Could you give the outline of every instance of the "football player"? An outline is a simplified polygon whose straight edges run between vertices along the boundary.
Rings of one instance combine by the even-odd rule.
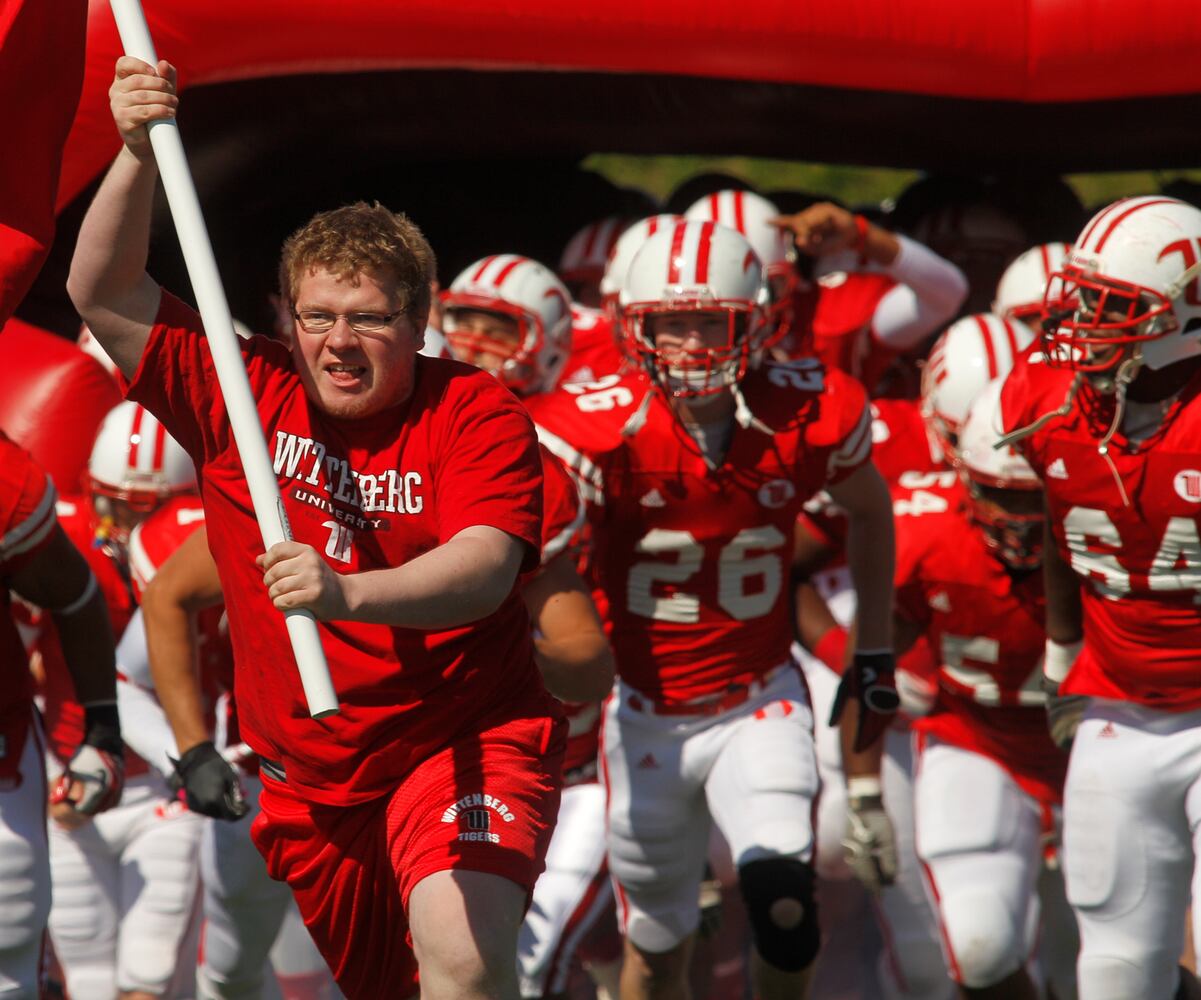
[[[522,996],[532,998],[563,996],[580,944],[603,918],[610,917],[613,899],[605,857],[604,830],[604,791],[597,778],[600,701],[608,693],[613,677],[612,655],[588,590],[574,569],[583,513],[576,488],[554,456],[544,450],[544,511],[542,567],[523,581],[522,589],[536,632],[536,655],[549,690],[566,701],[570,737],[564,763],[564,790],[544,872],[538,880],[517,944]],[[553,389],[570,351],[572,313],[566,310],[567,291],[546,267],[526,257],[503,255],[474,263],[462,272],[442,297],[448,341],[455,357],[491,372],[523,400]]]
[[[39,998],[43,936],[52,901],[46,823],[47,784],[44,757],[44,738],[33,698],[33,684],[25,648],[10,613],[14,595],[47,611],[53,620],[75,697],[83,708],[82,738],[68,759],[59,788],[62,815],[92,816],[117,804],[121,796],[124,777],[121,734],[116,703],[113,640],[107,609],[91,569],[58,524],[55,509],[56,492],[50,480],[25,451],[0,432],[0,656],[6,692],[0,716],[0,984],[0,994],[23,1000]]]
[[[82,1000],[97,1000],[117,996],[131,1000],[163,995],[173,988],[190,989],[196,943],[193,913],[198,886],[197,852],[202,820],[181,807],[160,776],[129,748],[125,749],[126,788],[120,805],[95,819],[85,819],[51,796],[49,837],[54,893],[48,928],[71,995]],[[129,567],[129,532],[161,505],[196,490],[194,464],[153,415],[134,402],[122,402],[112,409],[100,427],[89,461],[84,497],[58,504],[63,529],[89,561],[108,609],[114,634],[121,637],[137,604]],[[36,640],[45,670],[45,712],[51,774],[62,770],[81,734],[82,710],[73,697],[57,631],[48,627]]]
[[[886,490],[870,462],[871,434],[865,395],[857,384],[809,359],[781,364],[761,362],[770,300],[761,264],[743,236],[711,221],[679,221],[657,230],[634,255],[620,294],[621,324],[638,369],[564,387],[531,406],[542,440],[577,474],[588,507],[597,575],[607,598],[620,680],[605,710],[602,765],[608,792],[609,855],[626,942],[622,997],[641,998],[681,991],[698,914],[697,887],[703,875],[710,823],[715,821],[731,848],[756,945],[755,980],[760,998],[799,996],[820,942],[814,896],[812,808],[818,785],[809,702],[789,652],[791,633],[787,588],[792,526],[804,500],[824,486],[847,508],[852,522],[851,565],[862,603],[857,655],[847,670],[866,740],[876,737],[891,715],[882,693],[890,681],[891,519]],[[881,690],[867,691],[866,674],[878,669]]]
[[[938,695],[932,709],[912,722],[918,746],[915,785],[916,847],[939,918],[948,969],[965,997],[1034,1000],[1041,995],[1025,966],[1038,941],[1038,885],[1047,845],[1056,844],[1067,756],[1052,743],[1045,724],[1045,696],[1040,687],[1045,615],[1041,563],[1043,515],[1039,483],[1026,462],[1011,450],[998,451],[1000,381],[993,381],[972,406],[959,438],[960,484],[953,473],[897,502],[897,652],[924,635],[938,658]],[[1051,910],[1059,922],[1047,936],[1059,945],[1047,968],[1058,973],[1054,996],[1074,997],[1075,932],[1071,913]]]
[[[1002,399],[1005,428],[1043,483],[1048,523],[1046,681],[1051,691],[1052,734],[1072,747],[1064,804],[1064,854],[1068,896],[1080,924],[1079,987],[1082,1000],[1199,995],[1192,975],[1179,970],[1185,911],[1201,894],[1193,890],[1197,830],[1201,829],[1201,689],[1197,672],[1201,635],[1201,400],[1201,210],[1170,197],[1127,198],[1102,209],[1086,224],[1048,290],[1043,343],[1020,361],[1006,381]],[[1072,698],[1083,717],[1073,737]]]

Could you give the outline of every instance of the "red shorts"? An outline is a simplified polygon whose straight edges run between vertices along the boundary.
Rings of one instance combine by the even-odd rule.
[[[285,784],[263,773],[261,811],[251,827],[253,841],[266,860],[270,877],[289,883],[309,931],[347,998],[409,997],[417,993],[418,973],[406,916],[409,895],[415,885],[433,873],[454,869],[497,874],[531,891],[542,870],[559,803],[566,726],[564,721],[542,717],[509,721],[454,744],[423,762],[403,779],[393,794],[357,806],[324,806],[303,801]]]

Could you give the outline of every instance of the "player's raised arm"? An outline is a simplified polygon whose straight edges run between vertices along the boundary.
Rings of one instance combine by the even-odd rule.
[[[115,78],[110,91],[111,110],[124,146],[107,173],[81,225],[67,286],[74,305],[102,346],[126,376],[134,375],[159,306],[161,290],[146,272],[152,203],[158,174],[145,125],[151,120],[173,117],[177,106],[174,67],[162,60],[156,68],[126,55],[117,61]]]

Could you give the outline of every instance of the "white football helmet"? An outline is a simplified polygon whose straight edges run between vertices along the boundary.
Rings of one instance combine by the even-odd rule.
[[[628,220],[620,216],[609,216],[585,225],[573,235],[566,245],[561,255],[558,268],[559,277],[566,285],[581,284],[598,284],[603,276],[609,256],[620,236],[626,227]]]
[[[603,306],[616,316],[620,292],[635,255],[649,237],[661,229],[683,220],[682,216],[671,214],[660,214],[642,219],[628,226],[617,239],[610,252],[600,284]]]
[[[761,261],[772,298],[772,314],[777,327],[773,334],[777,340],[789,332],[792,309],[792,300],[798,281],[795,265],[796,251],[790,237],[784,230],[769,224],[769,220],[780,215],[779,209],[773,202],[751,191],[739,190],[723,190],[701,198],[685,211],[685,220],[712,220],[737,231],[747,239]]]
[[[640,360],[656,383],[673,396],[705,396],[736,386],[745,373],[753,353],[761,347],[767,330],[766,313],[770,298],[759,259],[747,240],[735,231],[711,221],[678,221],[648,237],[633,258],[619,296],[622,325],[630,352]],[[657,349],[648,327],[648,318],[671,313],[724,313],[727,333],[723,344],[673,354],[669,359]]]
[[[1201,209],[1171,197],[1145,196],[1119,200],[1097,213],[1082,230],[1061,270],[1055,274],[1046,294],[1046,308],[1058,321],[1045,332],[1047,362],[1090,374],[1114,371],[1126,360],[1156,370],[1201,353]]]
[[[518,395],[529,395],[550,390],[557,383],[571,349],[571,310],[568,290],[549,268],[534,260],[518,255],[504,254],[483,258],[462,271],[440,296],[444,311],[443,330],[451,351],[462,360],[483,350],[506,358],[495,376]],[[459,328],[456,315],[461,309],[496,313],[517,321],[518,337],[515,344],[484,337]]]
[[[1034,341],[1034,333],[1022,323],[987,313],[978,313],[963,318],[950,325],[937,340],[923,369],[921,390],[923,414],[932,433],[938,441],[946,457],[953,462],[957,461],[958,436],[971,406],[991,380],[1007,376],[1017,357]]]
[[[124,543],[134,523],[150,513],[171,497],[197,491],[196,471],[191,458],[151,413],[138,403],[126,400],[110,410],[101,425],[89,459],[87,487],[98,515],[113,522],[108,534],[117,542]]]
[[[1040,328],[1047,287],[1053,274],[1060,270],[1071,248],[1066,243],[1054,242],[1033,247],[1020,254],[1006,269],[999,280],[991,311],[995,315],[1024,322],[1034,331]]]
[[[1006,565],[1015,570],[1033,569],[1041,563],[1043,534],[1042,485],[1027,461],[1010,446],[994,447],[1003,433],[1000,400],[1003,378],[991,380],[972,404],[959,436],[959,472],[968,493],[970,515],[983,531],[989,545]]]

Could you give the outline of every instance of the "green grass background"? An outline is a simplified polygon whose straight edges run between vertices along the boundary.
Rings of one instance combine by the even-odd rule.
[[[663,198],[688,177],[704,172],[719,171],[741,177],[760,190],[797,189],[829,194],[849,203],[873,203],[893,199],[919,175],[917,171],[806,163],[741,157],[672,156],[640,156],[596,153],[583,164],[619,184],[639,187],[651,194]],[[1201,182],[1201,170],[1189,171],[1100,173],[1069,175],[1068,179],[1086,206],[1102,204],[1123,196],[1156,192],[1162,183],[1179,176]]]

